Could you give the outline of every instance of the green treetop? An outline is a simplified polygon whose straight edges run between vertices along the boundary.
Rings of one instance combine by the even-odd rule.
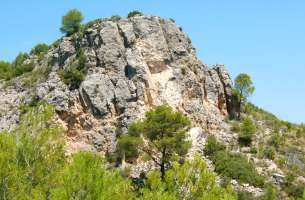
[[[165,171],[171,161],[176,160],[177,158],[185,156],[190,146],[190,142],[186,141],[187,133],[191,124],[189,119],[179,112],[174,112],[169,106],[160,106],[146,113],[145,117],[143,120],[132,123],[129,127],[128,133],[120,138],[118,144],[118,148],[122,156],[124,156],[127,160],[138,156],[142,153],[146,154],[152,160],[160,167],[161,179],[164,180],[165,176]]]
[[[68,11],[66,15],[62,17],[62,27],[60,28],[61,32],[66,33],[68,36],[71,35],[79,30],[81,26],[81,23],[83,19],[82,13],[78,10],[77,9],[73,9],[69,11]]]
[[[234,92],[234,93],[237,98],[238,113],[238,117],[240,120],[241,109],[243,103],[246,102],[248,97],[252,95],[255,90],[255,88],[252,81],[250,76],[247,74],[243,73],[241,74],[240,74],[236,77],[234,87],[235,85]]]

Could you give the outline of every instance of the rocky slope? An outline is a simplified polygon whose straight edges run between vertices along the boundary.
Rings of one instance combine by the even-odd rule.
[[[128,19],[122,19],[118,21],[98,21],[82,32],[69,37],[62,38],[57,45],[52,46],[42,61],[33,55],[28,62],[35,62],[36,68],[52,67],[52,71],[44,81],[38,82],[34,88],[27,88],[23,86],[22,81],[15,81],[15,85],[1,89],[1,114],[0,129],[11,129],[18,121],[19,106],[23,103],[27,104],[34,99],[42,100],[55,105],[59,117],[67,131],[68,147],[69,151],[84,149],[105,152],[114,152],[117,134],[124,133],[127,129],[128,123],[142,116],[144,112],[156,105],[167,104],[189,116],[192,120],[194,127],[198,127],[204,130],[222,130],[226,124],[222,122],[231,110],[230,104],[231,100],[231,90],[232,86],[230,76],[223,65],[217,65],[210,67],[202,63],[198,58],[189,38],[174,22],[153,16],[138,16]],[[56,70],[68,68],[76,61],[80,48],[84,53],[88,72],[79,89],[71,90],[62,82]]]
[[[250,153],[250,148],[240,148],[237,144],[238,133],[231,130],[231,125],[226,119],[235,113],[232,101],[232,82],[229,74],[223,65],[206,66],[196,56],[196,52],[187,35],[173,21],[154,16],[136,16],[128,19],[112,20],[96,20],[81,31],[69,37],[64,37],[53,44],[43,58],[33,55],[24,63],[34,63],[35,69],[31,74],[18,77],[9,82],[0,81],[0,131],[5,130],[12,131],[18,123],[22,106],[34,104],[38,101],[43,101],[55,105],[58,121],[66,130],[66,150],[67,154],[82,150],[99,152],[103,154],[115,152],[117,136],[126,132],[129,123],[142,117],[146,111],[157,105],[167,104],[177,110],[181,111],[191,119],[193,127],[190,132],[190,139],[193,145],[188,156],[192,156],[197,152],[202,153],[207,136],[213,134],[220,141],[228,146],[233,146],[232,150],[245,155],[256,163],[261,163],[265,160],[258,159]],[[84,64],[87,70],[85,77],[77,89],[66,85],[59,72],[79,64],[80,52],[82,52],[84,59]],[[278,174],[283,177],[283,173],[274,162],[267,160],[263,166],[257,165],[257,170],[261,173],[272,178],[272,174]],[[233,179],[231,185],[238,190],[248,191],[258,196],[262,194],[263,190],[246,184],[240,185]],[[136,174],[140,170],[152,168],[148,163],[138,163],[134,170]],[[206,159],[211,169],[213,169],[212,162]],[[45,70],[49,73],[39,73]],[[272,180],[276,185],[276,180]]]

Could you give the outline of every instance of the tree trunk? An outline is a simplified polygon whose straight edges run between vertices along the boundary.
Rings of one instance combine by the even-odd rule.
[[[160,170],[161,174],[161,179],[164,183],[165,179],[165,166],[164,162],[162,162],[160,168],[161,166]]]
[[[241,116],[241,112],[242,102],[240,99],[238,107],[238,120],[240,120]]]

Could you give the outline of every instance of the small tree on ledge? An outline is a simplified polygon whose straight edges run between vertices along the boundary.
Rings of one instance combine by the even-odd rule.
[[[164,181],[166,169],[172,161],[174,161],[186,155],[190,146],[190,142],[186,141],[187,133],[191,124],[189,119],[179,112],[174,112],[170,107],[162,105],[146,113],[145,118],[142,120],[130,124],[127,134],[118,139],[118,150],[122,157],[128,159],[136,158],[142,154],[146,155],[160,167],[161,179]]]
[[[241,116],[241,112],[243,104],[244,103],[246,102],[248,97],[252,95],[255,90],[255,88],[252,81],[250,76],[247,74],[243,73],[241,74],[240,74],[236,77],[234,87],[233,93],[237,102],[238,112],[238,118],[239,120]]]

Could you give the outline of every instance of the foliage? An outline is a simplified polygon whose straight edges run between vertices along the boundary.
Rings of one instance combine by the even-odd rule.
[[[266,192],[263,197],[262,200],[275,200],[277,199],[276,192],[275,188],[272,187],[272,185],[267,185],[266,188]]]
[[[70,68],[62,70],[59,70],[58,73],[60,77],[66,85],[69,85],[70,89],[71,90],[78,89],[81,83],[84,79],[84,75],[78,69],[74,67],[70,67]]]
[[[120,20],[121,18],[122,17],[118,15],[115,15],[111,16],[110,20],[115,22]]]
[[[50,47],[47,44],[43,43],[39,43],[41,44],[37,44],[34,48],[31,49],[30,54],[36,55],[38,57],[38,61],[39,61],[43,60],[45,55],[48,51]]]
[[[39,43],[41,44],[37,44],[35,47],[31,49],[30,54],[33,54],[39,56],[40,54],[44,54],[47,53],[48,49],[49,51],[49,47],[48,45],[44,43]]]
[[[51,124],[54,111],[53,107],[40,104],[34,108],[30,108],[27,113],[22,116],[19,127],[12,133],[0,133],[0,165],[1,169],[0,176],[0,199],[48,199],[51,192],[56,187],[58,179],[58,173],[61,167],[63,166],[65,158],[61,133],[62,133],[61,128]]]
[[[51,71],[51,67],[40,67],[36,69],[35,69],[30,73],[26,74],[23,80],[23,84],[25,87],[32,88],[39,82],[45,81],[46,80],[48,76]]]
[[[245,118],[242,123],[240,127],[240,131],[239,138],[240,143],[247,145],[249,145],[252,141],[254,134],[255,136],[256,131],[256,127],[253,121],[249,118]]]
[[[163,183],[160,179],[161,174],[157,171],[153,171],[149,173],[144,185],[146,185],[139,191],[142,195],[141,199],[146,200],[154,199],[163,200],[189,199],[206,200],[232,200],[236,198],[230,189],[226,189],[219,187],[215,180],[216,180],[215,174],[211,172],[207,169],[207,166],[203,160],[197,156],[193,161],[186,161],[184,164],[180,165],[178,163],[174,163],[171,169],[170,168],[167,172]]]
[[[223,176],[232,178],[237,180],[242,183],[248,183],[252,185],[260,187],[264,185],[264,178],[258,175],[257,171],[256,171],[253,163],[248,161],[243,155],[239,154],[232,154],[225,150],[224,146],[217,142],[214,137],[209,137],[206,144],[205,153],[213,162],[215,166],[215,171]]]
[[[199,199],[217,199],[232,200],[236,198],[232,190],[219,187],[215,180],[215,174],[209,172],[205,163],[198,156],[192,161],[187,161],[182,165],[175,162],[170,170],[168,170],[163,182],[160,180],[161,172],[151,172],[145,180],[143,186],[134,191],[136,185],[132,185],[130,180],[124,178],[119,171],[110,168],[98,154],[81,152],[74,155],[69,159],[65,156],[62,129],[53,123],[54,107],[52,106],[38,103],[30,107],[22,114],[20,124],[13,133],[4,132],[0,134],[0,199],[10,199],[35,200],[46,199],[55,200],[60,199],[64,200],[75,199],[93,200],[130,199]]]
[[[12,68],[10,63],[9,62],[1,61],[0,62],[0,79],[9,80],[13,77],[14,71],[13,73],[13,68]]]
[[[80,29],[81,25],[81,23],[83,19],[82,13],[78,10],[77,9],[73,9],[69,11],[68,10],[67,14],[62,17],[62,24],[61,29],[60,27],[61,32],[65,33],[69,36],[76,32]]]
[[[240,119],[242,104],[246,102],[248,97],[252,95],[252,94],[255,90],[255,88],[253,85],[253,83],[250,76],[247,74],[244,73],[240,74],[236,77],[234,85],[234,93],[237,98],[238,104],[238,111],[239,109],[238,118]]]
[[[264,186],[264,178],[258,175],[253,163],[249,162],[248,161],[244,156],[237,154],[231,154],[227,152],[223,151],[218,151],[213,158],[215,165],[216,166],[215,171],[223,175],[237,180],[243,183],[248,183],[255,186],[260,187]]]
[[[69,86],[70,90],[78,89],[81,83],[84,79],[85,75],[87,72],[86,61],[86,57],[82,49],[79,49],[77,52],[76,59],[77,57],[77,63],[65,69],[62,69],[58,71],[58,74],[65,84]]]
[[[168,106],[162,105],[164,106],[159,106],[145,114],[145,119],[132,123],[129,127],[127,136],[121,137],[119,140],[119,152],[123,152],[128,156],[132,155],[137,156],[138,154],[137,150],[140,150],[150,157],[160,168],[161,174],[162,179],[164,179],[165,173],[165,168],[169,166],[170,162],[176,159],[177,157],[182,158],[187,152],[191,144],[186,140],[186,134],[190,126],[190,120],[181,113],[179,112],[175,112]],[[136,144],[146,144],[132,147],[129,147],[132,140],[136,139],[134,138],[138,138]],[[139,142],[140,140],[144,140],[143,142]],[[131,154],[126,152],[131,151]]]
[[[272,128],[276,131],[278,131],[281,126],[285,126],[283,121],[279,120],[276,116],[258,107],[251,103],[247,103],[245,107],[245,112],[247,115],[251,115],[256,121],[264,121],[264,122],[267,126],[268,127]]]
[[[303,184],[296,184],[294,183],[295,179],[295,177],[293,173],[289,173],[285,178],[283,184],[282,182],[282,187],[284,190],[289,196],[289,197],[298,198],[302,198],[303,195],[304,197],[305,191],[305,185]]]
[[[204,151],[206,155],[211,156],[213,156],[216,152],[220,151],[225,150],[225,146],[219,143],[214,136],[209,136],[207,139]]]
[[[275,155],[276,153],[275,148],[271,146],[272,147],[268,146],[263,150],[264,157],[268,158],[269,159],[274,160],[275,159]]]
[[[4,62],[5,61],[0,61],[0,79],[8,80],[12,80],[11,79],[22,75],[28,72],[31,72],[34,68],[34,67],[33,63],[29,62],[30,63],[24,63],[29,57],[29,55],[25,53],[19,53],[18,55],[12,63]]]
[[[117,147],[118,147],[119,155],[124,156],[127,161],[133,161],[131,160],[139,156],[139,151],[138,147],[142,145],[143,144],[143,140],[142,142],[141,138],[128,135],[123,135],[118,142]]]
[[[62,176],[61,185],[59,189],[54,192],[54,199],[82,199],[91,200],[118,199],[116,200],[132,199],[133,194],[132,193],[131,186],[130,182],[122,177],[118,171],[114,171],[106,168],[106,165],[103,159],[98,155],[91,153],[80,152],[72,156],[72,163],[66,166],[61,175]]]
[[[141,16],[144,14],[139,11],[135,10],[136,11],[132,11],[128,13],[128,18],[130,18],[136,16]]]
[[[238,193],[238,198],[236,199],[241,200],[255,200],[254,196],[252,196],[254,195],[248,192],[240,191]]]
[[[277,149],[279,148],[282,143],[282,139],[283,140],[280,134],[278,133],[273,133],[273,134],[269,140],[268,139],[268,144],[272,146]]]

